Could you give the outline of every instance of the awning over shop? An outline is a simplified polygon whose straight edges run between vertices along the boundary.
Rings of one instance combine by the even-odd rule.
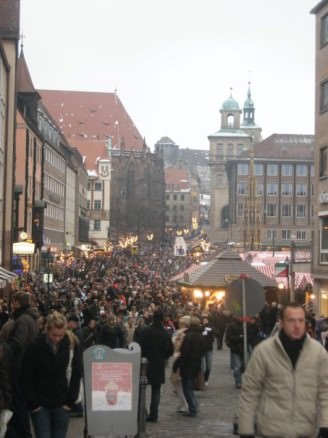
[[[0,267],[0,280],[5,280],[9,282],[10,282],[14,280],[18,277],[17,274],[13,273],[14,272],[9,271],[2,267]]]

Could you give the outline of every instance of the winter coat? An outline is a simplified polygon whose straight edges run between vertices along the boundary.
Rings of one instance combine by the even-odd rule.
[[[202,327],[191,327],[186,331],[181,347],[181,351],[179,359],[180,372],[182,379],[194,379],[197,375],[201,369],[201,363],[202,357],[205,352],[205,344],[204,337],[202,333]]]
[[[243,378],[239,410],[239,435],[254,435],[254,424],[257,424],[257,435],[267,437],[278,436],[282,438],[311,437],[316,435],[317,427],[328,427],[328,354],[319,342],[307,335],[294,369],[288,354],[284,350],[278,334],[265,340],[256,346],[247,365]]]
[[[80,385],[80,381],[82,373],[82,362],[81,349],[78,343],[71,344],[67,333],[60,343],[55,354],[47,340],[46,333],[41,333],[35,340],[28,349],[24,360],[23,375],[23,386],[28,408],[33,410],[40,406],[51,408],[58,408],[66,405],[72,407],[79,394]],[[71,375],[69,383],[67,376],[71,346],[73,349],[73,356],[71,366]]]
[[[165,383],[165,367],[167,359],[172,355],[174,350],[171,338],[161,323],[154,323],[150,326],[145,328],[141,331],[139,340],[142,352],[142,356],[148,359],[147,373],[148,383],[152,385],[159,385]]]
[[[226,331],[225,339],[226,341],[226,345],[230,348],[231,352],[237,354],[242,355],[243,353],[244,348],[243,343],[244,345],[243,328],[243,324],[241,320],[235,319],[227,326]]]
[[[17,369],[21,368],[25,352],[30,344],[36,337],[39,330],[37,321],[39,317],[37,310],[28,305],[22,306],[16,309],[13,315],[14,322],[10,331],[7,342],[10,348],[11,359],[14,367]]]
[[[115,325],[115,326],[105,323],[100,330],[99,340],[100,344],[106,345],[107,346],[112,349],[117,348],[123,347],[124,343],[124,334],[122,330],[119,326]]]

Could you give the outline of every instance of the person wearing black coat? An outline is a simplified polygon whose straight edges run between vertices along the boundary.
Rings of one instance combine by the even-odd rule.
[[[181,352],[178,363],[174,366],[180,366],[180,372],[182,380],[182,385],[185,398],[188,404],[189,411],[182,415],[193,417],[197,416],[197,401],[195,396],[193,387],[194,385],[194,381],[201,369],[202,358],[205,352],[205,340],[202,331],[201,323],[199,318],[195,316],[192,316],[190,322],[190,326],[185,333],[181,347]]]
[[[163,314],[159,311],[154,313],[152,325],[143,329],[140,334],[139,341],[142,352],[142,356],[148,358],[147,374],[148,382],[151,386],[151,397],[149,413],[146,420],[152,422],[157,422],[158,416],[158,411],[160,400],[160,396],[161,384],[165,383],[165,368],[167,360],[174,352],[173,344],[171,338],[163,326]]]
[[[69,414],[79,394],[82,371],[82,362],[81,349],[75,336],[71,333],[66,331],[67,327],[67,321],[64,315],[55,311],[48,316],[45,334],[41,333],[28,348],[24,361],[23,372],[23,383],[27,404],[31,412],[32,421],[36,438],[52,437],[65,438],[68,428]]]

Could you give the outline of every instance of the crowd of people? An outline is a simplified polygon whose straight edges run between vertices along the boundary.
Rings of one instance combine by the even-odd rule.
[[[177,398],[176,411],[187,417],[197,417],[198,407],[195,392],[196,378],[203,377],[205,386],[209,384],[212,367],[213,348],[222,349],[225,341],[231,352],[231,365],[236,389],[242,389],[242,376],[245,370],[243,333],[243,320],[233,315],[221,305],[213,304],[205,309],[182,293],[179,287],[169,280],[192,264],[192,257],[175,257],[170,249],[140,248],[137,254],[121,248],[115,249],[111,255],[82,256],[54,266],[54,282],[48,290],[37,275],[21,282],[9,297],[0,300],[0,412],[8,415],[6,419],[7,427],[6,438],[18,438],[32,437],[30,426],[32,422],[36,438],[66,438],[70,415],[83,415],[83,405],[80,399],[83,371],[82,352],[91,346],[101,344],[113,348],[126,348],[132,341],[140,344],[143,356],[148,358],[147,376],[151,390],[150,405],[147,410],[147,421],[158,422],[161,386],[165,381],[165,367],[172,367],[170,380]],[[259,314],[247,320],[247,348],[250,355],[257,344],[270,336],[279,318],[279,309],[275,302],[265,306]]]

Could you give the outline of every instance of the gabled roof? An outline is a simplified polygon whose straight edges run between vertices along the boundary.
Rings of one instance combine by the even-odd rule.
[[[113,148],[123,148],[130,151],[135,150],[143,150],[144,140],[128,114],[116,93],[74,91],[52,90],[38,90],[41,95],[42,99],[49,111],[55,119],[66,138],[70,143],[75,144],[75,140],[85,141],[91,144],[95,141],[105,141],[111,138]]]
[[[165,168],[165,184],[170,192],[172,187],[174,192],[175,191],[185,191],[190,189],[190,182],[188,170],[185,168],[175,167]]]
[[[5,39],[17,39],[18,41],[19,35],[19,27],[20,5],[20,0],[0,0],[0,38]]]
[[[19,57],[17,63],[17,92],[22,93],[28,93],[35,94],[39,99],[41,98],[39,94],[34,87],[30,74],[24,55],[23,48],[21,48],[20,56]]]
[[[97,169],[97,160],[102,159],[108,158],[108,152],[104,141],[89,141],[73,140],[70,144],[76,148],[82,156],[85,169],[89,171]]]
[[[239,254],[229,251],[225,251],[209,262],[205,265],[201,266],[198,270],[191,272],[189,278],[189,286],[210,287],[216,288],[219,287],[226,287],[234,280],[240,277],[242,273],[260,283],[261,287],[275,287],[277,286],[276,282],[265,275],[253,267],[248,263],[242,260]]]

